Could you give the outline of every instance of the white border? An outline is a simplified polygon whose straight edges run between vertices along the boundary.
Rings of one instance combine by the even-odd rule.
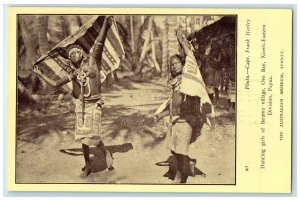
[[[299,10],[299,5],[297,0],[277,0],[276,2],[271,0],[249,0],[245,1],[235,0],[228,1],[220,0],[199,1],[191,0],[163,0],[151,0],[151,4],[144,3],[138,0],[127,0],[125,5],[124,1],[118,0],[66,0],[62,2],[61,0],[51,0],[51,4],[64,5],[70,4],[74,6],[86,6],[90,4],[97,4],[97,6],[110,6],[118,4],[125,7],[159,7],[161,4],[161,7],[190,7],[194,6],[205,7],[244,7],[255,7],[255,8],[263,6],[279,7],[284,6],[283,4],[296,4],[296,10]],[[2,47],[6,47],[3,40],[5,29],[5,25],[3,16],[5,3],[10,5],[15,4],[27,6],[34,5],[48,5],[37,0],[26,0],[26,5],[24,4],[24,0],[2,0],[1,24],[2,30],[0,33],[0,44],[3,44]],[[210,200],[215,200],[220,197],[222,200],[243,199],[249,200],[256,199],[254,200],[266,199],[266,197],[261,197],[257,194],[253,196],[240,198],[231,198],[236,194],[230,194],[229,197],[221,197],[216,194],[212,194],[208,195],[202,194],[201,196],[206,197],[201,199]],[[135,195],[142,196],[163,196],[162,200],[183,200],[182,195],[189,196],[200,196],[192,193],[186,194],[187,193],[177,194],[169,194],[171,196],[178,196],[170,199],[165,197],[167,194],[143,194],[139,193],[130,195],[135,196]],[[3,182],[3,165],[5,165],[5,161],[3,161],[3,134],[0,143],[0,161],[4,162],[0,166],[1,175],[0,176],[0,196],[3,196]],[[1,102],[1,111],[4,111],[5,105],[4,107],[5,87],[5,82],[6,76],[3,72],[7,72],[2,67],[2,73],[0,73],[0,78],[3,84],[1,88],[0,100]],[[297,72],[294,78],[294,83],[298,84],[294,87],[294,104],[298,104],[295,101],[299,99],[299,88],[297,78],[299,78],[299,74],[300,70],[295,70],[298,66],[294,66],[294,72]],[[293,197],[275,197],[269,198],[273,200],[294,200],[298,199],[296,194],[293,195],[297,197]],[[299,35],[298,30],[294,30],[294,34],[297,34],[297,43],[294,43],[294,50],[299,48]],[[1,112],[0,121],[0,126],[3,132],[3,126],[5,114]],[[2,48],[2,53],[0,56],[0,62],[5,60],[3,52],[7,50]],[[80,200],[93,199],[91,198],[76,197],[71,200]],[[40,193],[39,196],[55,196],[55,193],[47,193],[48,195]],[[300,113],[298,105],[294,111],[295,117]],[[34,192],[30,195],[27,193],[23,193],[23,196],[36,196],[38,195]],[[296,181],[296,185],[294,191],[299,191],[299,186]],[[20,199],[24,200],[32,200],[33,198],[25,197]],[[297,142],[293,145],[297,147],[299,143],[299,137],[297,137]],[[130,200],[139,200],[142,198],[136,197],[134,198],[130,198]],[[89,196],[99,196],[99,194],[90,193]],[[294,125],[294,132],[298,131],[297,125]],[[293,179],[299,181],[298,173]],[[127,196],[123,193],[121,194],[115,194],[115,196]],[[299,51],[293,56],[299,58]],[[112,196],[113,192],[111,195],[106,194],[102,194],[102,196]],[[299,14],[295,20],[299,23]],[[201,5],[197,4],[196,6],[195,2],[200,3],[205,3]],[[116,200],[123,199],[125,198],[117,197]],[[297,161],[299,161],[299,154],[297,154]],[[243,194],[238,194],[235,196],[243,196]],[[55,199],[50,197],[42,199]],[[294,118],[294,124],[298,124],[297,123]],[[293,150],[297,152],[297,148]],[[108,198],[100,198],[107,200]],[[196,198],[192,200],[200,200]],[[298,133],[294,133],[296,136]],[[74,196],[78,196],[75,193]],[[41,198],[34,198],[37,199]]]

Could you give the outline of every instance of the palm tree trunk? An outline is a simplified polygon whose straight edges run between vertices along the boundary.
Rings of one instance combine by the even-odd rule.
[[[180,49],[179,42],[178,42],[175,30],[177,30],[178,26],[178,20],[176,16],[169,16],[167,17],[168,35],[168,50],[169,56],[171,56],[175,54],[179,54],[180,53]]]
[[[150,16],[149,18],[149,22],[147,30],[147,36],[144,42],[141,54],[139,60],[140,63],[145,57],[146,53],[148,49],[149,41],[150,43],[152,29],[153,25],[153,16]]]
[[[130,15],[130,26],[131,40],[131,51],[133,55],[135,51],[135,46],[134,43],[135,45],[134,40],[134,28],[133,17],[134,16]]]
[[[168,56],[169,58],[168,49],[168,31],[167,20],[166,22],[167,18],[168,17],[164,17],[163,22],[162,39],[162,77],[165,78],[167,77],[168,73]]]
[[[152,60],[153,60],[156,71],[160,73],[161,71],[160,67],[157,61],[156,55],[156,51],[155,46],[154,37],[153,30],[151,30],[150,36],[151,40],[151,44],[152,56]]]
[[[36,49],[38,45],[37,35],[35,35],[35,29],[36,23],[35,16],[31,15],[20,15],[19,18],[19,22],[22,38],[26,49],[26,53],[25,66],[22,66],[20,70],[31,70],[33,64],[36,60],[38,56],[37,53]]]
[[[48,16],[44,15],[37,15],[36,18],[37,23],[36,24],[36,28],[38,39],[40,53],[41,55],[49,51],[49,47],[47,35],[48,27]]]
[[[68,32],[67,35],[73,34],[74,33],[78,30],[81,25],[81,20],[79,16],[73,15],[69,15],[64,17],[65,23],[68,29],[67,28]]]
[[[140,56],[139,59],[137,67],[134,72],[136,74],[140,73],[142,66],[141,64],[145,57],[148,49],[149,49],[149,44],[151,36],[151,33],[153,25],[153,16],[149,16],[149,21],[147,29],[147,35],[143,45],[142,51]]]
[[[48,30],[50,38],[49,38],[52,43],[52,45],[55,45],[62,41],[63,39],[67,37],[66,32],[67,34],[67,28],[65,25],[64,18],[63,16],[55,15],[50,15],[48,19]]]
[[[18,94],[18,104],[21,103],[27,104],[28,103],[34,104],[36,103],[35,99],[31,96],[31,94],[27,89],[21,82],[21,80],[20,82],[18,78],[17,80],[17,84]]]

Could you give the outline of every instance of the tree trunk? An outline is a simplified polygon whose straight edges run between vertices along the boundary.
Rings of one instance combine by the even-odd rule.
[[[133,17],[134,16],[130,15],[130,26],[131,40],[131,51],[133,55],[135,51],[134,33],[134,28]]]
[[[152,60],[153,60],[156,71],[160,73],[161,71],[161,70],[156,58],[156,53],[155,44],[153,30],[151,30],[151,35],[150,33],[151,39],[151,44],[152,56]]]
[[[149,49],[149,42],[151,37],[151,33],[153,25],[153,16],[150,16],[149,19],[149,21],[147,29],[147,35],[145,40],[143,46],[141,54],[139,58],[138,64],[136,68],[134,73],[136,74],[140,73],[142,66],[141,64],[145,57],[148,49]]]
[[[180,49],[179,42],[178,42],[175,30],[179,29],[178,28],[178,20],[176,16],[169,16],[167,17],[168,33],[168,52],[169,56],[171,56],[175,54],[180,54]]]
[[[44,15],[37,15],[36,18],[37,23],[36,24],[36,28],[38,40],[39,45],[40,55],[42,55],[48,51],[49,51],[49,47],[47,35],[48,27],[48,16]]]
[[[18,78],[17,82],[18,94],[18,103],[21,104],[28,104],[28,103],[32,104],[36,104],[36,102],[33,98],[30,93],[19,80]]]
[[[64,17],[65,23],[67,27],[68,32],[67,35],[69,35],[73,34],[80,28],[81,24],[81,20],[79,16],[69,15],[68,15]]]
[[[66,30],[68,29],[65,25],[64,18],[63,16],[55,15],[51,15],[50,17],[49,15],[48,25],[49,39],[52,44],[52,46],[54,46],[60,42],[68,36],[66,35],[68,31]]]
[[[133,26],[134,24],[133,28],[134,36],[133,38],[134,42],[134,50],[135,50],[133,54],[132,53],[132,57],[131,61],[133,65],[137,63],[139,58],[139,53],[138,55],[139,51],[139,37],[140,37],[139,35],[140,29],[142,25],[141,21],[140,16],[133,16]]]
[[[165,78],[168,76],[168,60],[169,56],[168,51],[168,31],[167,20],[166,22],[167,17],[164,17],[163,22],[162,39],[162,68],[161,66],[162,72],[162,77]]]
[[[81,15],[79,16],[80,18],[81,23],[80,26],[82,26],[84,24],[90,19],[94,16],[96,15]]]
[[[19,23],[22,37],[26,50],[26,57],[24,66],[21,66],[21,69],[17,69],[20,70],[31,70],[32,66],[36,60],[38,56],[37,53],[38,40],[37,37],[35,30],[34,32],[36,25],[36,19],[34,15],[20,15],[19,18]]]
[[[149,49],[148,47],[151,36],[151,34],[153,26],[153,16],[150,16],[149,18],[149,22],[147,30],[147,35],[143,45],[142,51],[140,56],[139,61],[140,62],[144,59],[148,49]]]
[[[48,31],[48,16],[46,15],[36,15],[36,31],[38,40],[39,50],[39,56],[43,55],[44,54],[50,50],[49,42],[48,39],[47,35]],[[34,72],[31,77],[31,89],[30,89],[33,94],[37,92],[38,86],[41,82],[42,85],[42,88],[45,89],[47,84],[46,83],[44,80],[40,79],[39,78]]]

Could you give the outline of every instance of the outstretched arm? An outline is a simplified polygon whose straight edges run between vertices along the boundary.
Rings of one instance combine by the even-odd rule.
[[[106,17],[104,20],[104,21],[98,36],[96,40],[95,41],[93,49],[89,58],[89,65],[92,66],[96,66],[101,67],[97,65],[97,61],[100,61],[101,56],[103,51],[104,43],[106,38],[106,34],[108,29],[108,19],[109,21],[111,17]]]
[[[34,65],[33,72],[35,72],[37,74],[49,84],[52,86],[56,87],[61,86],[69,82],[70,82],[70,78],[69,77],[65,77],[61,79],[56,81],[48,77],[44,74],[35,66]]]
[[[182,30],[181,29],[177,29],[176,33],[177,37],[178,40],[184,51],[185,55],[188,55],[192,53],[192,50],[190,48],[187,40],[182,32]]]
[[[167,117],[170,113],[170,111],[168,110],[166,110],[162,112],[156,115],[155,114],[155,118],[154,116],[156,122],[165,117],[166,115]]]
[[[172,110],[172,115],[175,116],[179,116],[180,114],[180,107],[182,100],[182,94],[178,93],[174,93],[173,95],[172,93],[172,102],[171,100],[172,106],[171,104]],[[166,116],[170,115],[170,105],[167,106],[165,110],[158,114],[154,117],[156,122],[165,117]]]

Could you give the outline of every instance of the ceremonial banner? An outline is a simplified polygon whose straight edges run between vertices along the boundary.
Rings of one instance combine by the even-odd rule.
[[[209,99],[205,86],[205,84],[196,61],[194,55],[187,55],[186,58],[185,65],[184,65],[182,78],[181,91],[182,93],[187,94],[191,96],[197,96],[201,98],[201,105],[208,103],[212,106],[211,100]]]
[[[74,44],[78,45],[82,47],[84,52],[84,57],[88,56],[101,29],[105,16],[94,16],[82,26],[73,34],[69,36],[58,44],[48,52],[40,57],[35,64],[37,66],[48,76],[54,79],[65,77],[66,75],[71,69],[69,65],[69,60],[67,57],[66,50],[70,45]],[[103,82],[108,74],[118,68],[121,60],[124,56],[124,52],[123,48],[116,25],[115,20],[109,20],[109,25],[110,27],[107,32],[107,37],[104,44],[104,49],[102,54],[101,63],[101,67],[100,71],[101,77],[101,82]],[[72,90],[72,83],[67,83],[69,84],[63,86],[64,89],[70,93]]]
[[[197,96],[201,98],[201,106],[206,103],[207,103],[211,106],[212,110],[212,116],[214,116],[214,110],[210,99],[207,93],[203,79],[196,61],[194,55],[187,55],[186,58],[182,76],[182,82],[180,86],[180,91],[184,94],[186,94],[192,96]],[[161,112],[167,107],[169,103],[169,99],[165,101],[160,106],[155,112],[155,115]]]

